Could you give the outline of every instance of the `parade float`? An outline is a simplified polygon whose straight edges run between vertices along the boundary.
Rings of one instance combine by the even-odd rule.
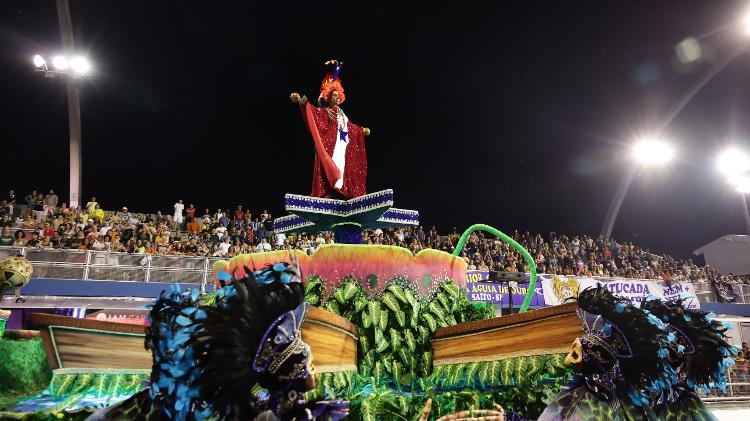
[[[535,419],[560,406],[561,389],[574,377],[609,390],[598,375],[621,376],[617,360],[629,352],[627,359],[642,351],[635,336],[619,351],[629,328],[584,315],[590,311],[616,321],[619,313],[647,318],[618,300],[602,310],[596,302],[585,307],[574,302],[528,311],[538,282],[534,262],[528,252],[511,238],[487,225],[473,225],[462,235],[453,253],[429,249],[415,253],[397,246],[361,244],[363,230],[418,225],[418,212],[393,208],[394,192],[390,189],[368,194],[365,190],[366,164],[364,138],[370,131],[350,122],[338,105],[345,99],[339,78],[340,64],[335,61],[336,70],[324,80],[320,97],[329,105],[314,108],[304,96],[292,94],[292,101],[299,104],[316,149],[312,195],[287,194],[284,202],[289,215],[276,220],[274,230],[280,233],[334,232],[336,243],[320,245],[310,254],[295,249],[243,255],[214,264],[214,290],[203,294],[197,289],[165,293],[160,300],[179,302],[181,311],[158,321],[159,330],[167,322],[176,327],[175,335],[186,334],[175,349],[143,349],[154,326],[41,314],[31,316],[36,332],[7,334],[0,341],[0,354],[11,356],[0,363],[0,417],[20,419],[84,419],[99,407],[117,408],[119,401],[131,402],[148,384],[152,400],[165,385],[190,384],[192,367],[164,365],[163,358],[186,354],[181,347],[196,327],[202,329],[207,312],[217,318],[230,299],[242,285],[237,280],[267,276],[259,272],[262,267],[282,281],[290,269],[301,278],[305,305],[299,331],[315,361],[315,387],[305,393],[306,401],[342,399],[349,402],[349,420],[476,419],[496,419],[500,406],[516,419]],[[460,255],[473,232],[482,230],[506,242],[525,260],[531,273],[518,313],[497,318],[494,305],[470,300],[467,289],[467,263]],[[202,419],[212,408],[198,405],[187,391],[174,404],[177,419]],[[23,261],[8,262],[8,286],[19,287],[31,274]],[[610,370],[591,375],[579,356],[590,351]],[[660,326],[649,339],[652,344],[667,337]],[[651,384],[673,384],[654,372]],[[593,347],[596,342],[609,352],[609,360]],[[268,397],[268,392],[255,385],[252,393]],[[609,402],[621,402],[620,395],[609,395]],[[160,310],[152,309],[149,318],[160,317]],[[599,400],[584,394],[586,404]],[[277,269],[278,262],[292,265]],[[577,289],[566,298],[576,298]],[[173,346],[177,339],[165,341]]]

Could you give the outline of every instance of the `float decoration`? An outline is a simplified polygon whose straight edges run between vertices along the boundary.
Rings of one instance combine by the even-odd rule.
[[[358,244],[362,242],[361,234],[365,229],[388,228],[404,226],[416,226],[419,222],[419,215],[417,211],[392,208],[393,204],[393,190],[388,189],[347,200],[314,197],[291,194],[285,194],[285,210],[292,215],[275,219],[274,224],[274,231],[283,233],[290,232],[320,232],[327,231],[334,232],[336,243],[353,244]]]

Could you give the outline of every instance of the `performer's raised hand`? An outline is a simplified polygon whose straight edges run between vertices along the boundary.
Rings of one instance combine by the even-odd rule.
[[[369,128],[365,127],[363,127],[363,135],[365,136],[369,136],[371,132]]]
[[[308,102],[308,100],[306,96],[300,96],[298,92],[293,92],[290,96],[290,98],[293,103],[297,103],[301,106],[305,106]]]
[[[419,421],[426,421],[429,417],[432,407],[432,400],[430,397],[426,402],[424,407],[420,415]]]

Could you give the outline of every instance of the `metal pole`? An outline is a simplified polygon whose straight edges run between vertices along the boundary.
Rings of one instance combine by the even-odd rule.
[[[79,92],[77,83],[75,78],[68,76],[66,79],[68,103],[70,149],[69,194],[69,207],[73,208],[78,207],[80,202],[82,166],[81,143],[81,126]],[[56,0],[57,9],[63,50],[67,55],[71,55],[75,50],[69,0]]]
[[[638,165],[632,165],[628,170],[628,171],[621,181],[617,191],[609,207],[600,235],[608,240],[611,236],[613,228],[626,194],[638,170]]]
[[[747,199],[745,193],[741,194],[745,221],[746,226],[747,234],[750,235],[750,213],[748,209]]]

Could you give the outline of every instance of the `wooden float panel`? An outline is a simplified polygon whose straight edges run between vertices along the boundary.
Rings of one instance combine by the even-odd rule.
[[[54,339],[54,343],[60,363],[60,368],[102,368],[125,369],[150,369],[152,365],[152,354],[144,349],[144,335],[122,334],[99,331],[84,331],[73,328],[61,327],[48,327]]]
[[[358,335],[356,326],[344,318],[317,307],[310,307],[302,329],[302,338],[310,347],[313,354],[313,362],[317,372],[357,371],[357,347]]]
[[[49,365],[53,368],[152,368],[152,354],[144,348],[145,327],[141,326],[47,314],[32,314],[32,323],[43,327],[40,330],[44,341]],[[357,370],[357,328],[347,320],[328,311],[315,307],[310,307],[302,328],[303,338],[310,346],[313,353],[314,363],[318,372]]]
[[[461,324],[436,332],[436,338],[432,340],[435,365],[497,360],[522,356],[542,355],[568,351],[573,340],[581,335],[583,331],[580,320],[575,312],[575,305],[550,311],[538,310],[517,315],[510,316],[476,322]],[[503,321],[498,319],[512,319]]]

